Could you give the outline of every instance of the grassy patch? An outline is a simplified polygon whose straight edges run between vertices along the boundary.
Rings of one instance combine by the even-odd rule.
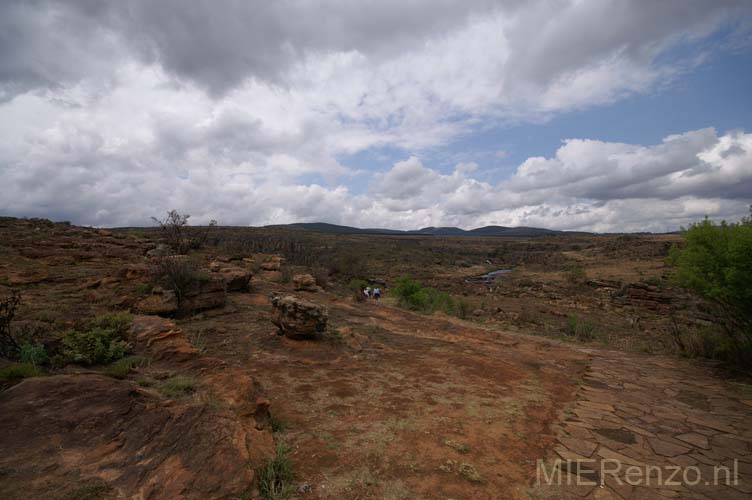
[[[122,379],[128,376],[132,371],[138,367],[145,366],[148,364],[148,359],[140,356],[128,356],[112,363],[105,369],[104,373],[109,376],[119,379]]]
[[[284,432],[288,427],[287,422],[283,419],[272,414],[271,413],[269,420],[272,432],[277,433]]]
[[[30,363],[15,363],[10,365],[0,368],[0,383],[8,382],[12,382],[26,378],[38,376],[42,375],[43,373],[38,367]]]
[[[66,500],[96,500],[104,497],[104,495],[110,491],[110,487],[104,483],[99,481],[83,484],[66,497]]]
[[[413,498],[413,495],[401,480],[385,481],[383,492],[383,500],[407,500]]]
[[[176,375],[165,380],[159,387],[160,392],[166,396],[172,398],[177,398],[185,396],[192,393],[196,390],[196,385],[195,380],[193,377],[181,375]]]
[[[331,433],[327,432],[322,432],[317,434],[317,437],[323,441],[329,449],[334,450],[339,448],[339,444],[336,439]]]
[[[285,444],[279,444],[276,449],[276,453],[274,457],[267,462],[261,469],[257,471],[259,482],[259,490],[261,498],[265,500],[284,500],[290,498],[294,490],[293,482],[294,476],[288,454],[290,450]]]
[[[199,330],[188,332],[187,337],[191,345],[201,354],[205,354],[207,350],[205,337],[203,331]]]
[[[565,328],[565,334],[570,337],[573,337],[578,340],[584,342],[589,342],[594,340],[596,336],[595,326],[590,322],[580,318],[574,314],[568,316]]]
[[[444,445],[445,445],[453,449],[459,453],[464,454],[469,453],[470,449],[469,445],[465,443],[458,442],[453,440],[448,439],[444,441]]]
[[[32,344],[27,342],[27,343],[22,344],[19,350],[19,357],[21,362],[31,364],[35,366],[39,366],[45,364],[49,361],[49,357],[45,347],[41,344]]]

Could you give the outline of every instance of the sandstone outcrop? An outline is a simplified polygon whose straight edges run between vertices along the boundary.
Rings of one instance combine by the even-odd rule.
[[[197,311],[224,306],[226,299],[226,293],[227,289],[225,279],[220,276],[204,276],[193,281],[187,288],[180,299],[180,309],[187,311]]]
[[[281,334],[294,339],[313,338],[318,334],[325,332],[328,320],[328,311],[322,306],[311,301],[288,294],[274,292],[269,296],[273,308],[272,321],[279,329]]]
[[[250,281],[252,277],[252,272],[245,268],[229,264],[219,261],[214,261],[210,263],[209,268],[212,273],[216,273],[224,279],[226,283],[226,288],[228,292],[237,291],[245,291],[248,289]]]
[[[315,278],[309,274],[295,274],[292,279],[295,291],[305,291],[314,292],[318,290]]]

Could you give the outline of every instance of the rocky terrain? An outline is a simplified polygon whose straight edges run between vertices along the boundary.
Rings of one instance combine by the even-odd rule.
[[[676,236],[563,236],[509,241],[396,236],[299,236],[281,232],[242,233],[238,228],[224,228],[202,249],[174,256],[154,232],[82,228],[48,221],[0,218],[0,294],[21,293],[12,329],[43,344],[51,359],[30,377],[6,377],[0,384],[0,498],[465,498],[732,499],[752,496],[752,389],[745,378],[730,378],[711,363],[678,357],[676,335],[712,324],[713,308],[669,283],[664,258]],[[126,369],[121,362],[83,363],[65,357],[73,331],[84,331],[87,320],[116,312],[128,312]],[[390,284],[407,271],[425,283],[467,301],[468,314],[425,313],[402,309],[390,295]],[[700,483],[627,482],[627,466],[649,466],[668,473],[670,467],[696,468],[703,474]],[[356,302],[346,283],[355,272],[386,290],[383,301]],[[552,464],[564,459],[561,484],[540,484],[540,467]],[[736,482],[705,484],[717,466],[733,468]],[[499,268],[514,269],[490,283],[468,283],[466,279]],[[269,481],[269,471],[284,458],[293,474]],[[616,474],[601,474],[611,460],[624,465]],[[350,249],[366,257],[365,269],[350,259]],[[19,361],[2,359],[0,366],[7,374]]]

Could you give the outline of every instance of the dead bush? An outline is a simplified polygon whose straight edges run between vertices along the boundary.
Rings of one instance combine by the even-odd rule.
[[[162,236],[166,243],[178,254],[185,254],[188,250],[202,248],[207,240],[211,231],[217,226],[217,220],[212,220],[209,225],[202,228],[191,228],[188,224],[189,214],[181,214],[175,210],[169,210],[165,219],[160,219],[156,217],[151,217],[153,221],[159,225]]]
[[[155,261],[152,269],[152,279],[154,283],[175,292],[179,305],[180,304],[193,283],[200,278],[199,265],[195,260],[182,256],[167,256],[159,258]]]
[[[10,294],[6,297],[0,300],[0,354],[5,357],[10,357],[10,355],[20,349],[20,341],[15,337],[11,327],[11,324],[15,316],[17,309],[21,302],[21,295],[19,291],[15,290],[11,290]]]

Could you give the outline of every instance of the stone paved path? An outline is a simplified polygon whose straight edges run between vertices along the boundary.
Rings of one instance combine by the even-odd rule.
[[[685,360],[598,350],[593,352],[592,363],[573,407],[564,412],[555,428],[558,443],[551,461],[561,458],[563,487],[539,487],[531,495],[536,498],[657,499],[669,498],[727,500],[752,498],[752,394],[747,386],[721,380],[713,376],[708,369]],[[715,467],[728,467],[731,478],[727,483],[725,470]]]

